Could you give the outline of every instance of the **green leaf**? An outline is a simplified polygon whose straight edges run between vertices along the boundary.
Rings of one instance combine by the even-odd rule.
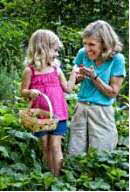
[[[1,106],[0,110],[0,114],[4,115],[5,114],[6,114],[8,110],[7,106]]]
[[[56,179],[51,172],[47,172],[43,174],[43,181],[46,189],[51,185],[54,183],[55,183]]]
[[[126,190],[129,186],[129,185],[128,181],[124,180],[120,180],[120,181],[117,182],[119,183],[115,183],[115,186],[119,188],[118,189],[122,191],[122,190]]]
[[[2,146],[0,146],[0,152],[2,152],[3,157],[9,157],[8,150],[7,151],[6,147]]]
[[[89,184],[89,187],[93,190],[100,190],[101,189],[106,190],[110,190],[110,185],[108,183],[104,182],[105,181],[101,178],[96,178],[95,181],[91,181]]]
[[[38,140],[35,136],[34,137],[32,133],[24,132],[14,130],[10,130],[9,133],[10,134],[13,136],[17,137],[18,138],[25,139],[23,140],[29,139],[33,139],[37,141]]]
[[[27,166],[25,164],[21,163],[18,163],[11,165],[11,168],[15,170],[22,171],[26,171],[27,170]]]
[[[62,172],[66,174],[65,175],[64,178],[66,182],[73,183],[77,182],[76,181],[76,178],[74,176],[72,171],[66,170],[63,169]]]
[[[10,168],[7,166],[0,169],[0,174],[3,175],[8,175],[9,176],[14,175],[14,171]]]
[[[112,179],[120,179],[118,178],[123,177],[127,176],[127,172],[124,170],[119,169],[121,168],[116,168],[112,167],[114,168],[109,168],[107,175]]]
[[[9,189],[7,188],[10,184],[10,182],[11,184],[13,180],[12,177],[5,175],[4,176],[0,176],[0,190],[5,189]]]
[[[9,126],[11,124],[17,124],[17,120],[15,116],[11,114],[5,114],[3,117],[3,121],[6,126]]]

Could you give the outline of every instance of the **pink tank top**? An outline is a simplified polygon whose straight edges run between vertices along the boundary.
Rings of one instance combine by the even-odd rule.
[[[54,115],[60,120],[64,120],[68,119],[68,116],[67,103],[64,97],[64,93],[62,88],[60,82],[56,68],[55,67],[53,72],[52,72],[41,74],[35,74],[35,71],[32,65],[29,65],[32,71],[32,76],[31,83],[29,89],[37,89],[48,96],[51,102],[53,110]],[[32,108],[40,108],[49,111],[49,108],[47,102],[43,96],[38,96],[34,101],[33,99]]]

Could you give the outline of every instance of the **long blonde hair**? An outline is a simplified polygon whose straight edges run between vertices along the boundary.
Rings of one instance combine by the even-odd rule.
[[[101,56],[101,60],[105,60],[110,58],[116,53],[121,51],[123,46],[123,45],[120,41],[118,36],[111,26],[106,22],[102,20],[97,20],[97,21],[90,23],[84,30],[82,34],[82,38],[90,38],[88,37],[92,36],[101,42],[103,48]]]
[[[38,70],[41,70],[42,66],[46,63],[48,65],[52,65],[52,59],[53,55],[52,54],[52,50],[55,45],[57,45],[59,48],[63,46],[57,35],[53,32],[49,30],[38,29],[38,30],[33,33],[29,41],[29,43],[27,51],[27,55],[25,59],[25,64],[31,64],[35,66]]]

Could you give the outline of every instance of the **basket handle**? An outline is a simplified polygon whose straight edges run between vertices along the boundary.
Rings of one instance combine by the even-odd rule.
[[[48,96],[43,93],[42,94],[41,91],[39,96],[43,96],[46,100],[48,104],[49,108],[50,116],[49,114],[51,120],[53,118],[53,114],[52,105],[50,100]],[[32,101],[31,101],[28,108],[31,108],[32,104]]]

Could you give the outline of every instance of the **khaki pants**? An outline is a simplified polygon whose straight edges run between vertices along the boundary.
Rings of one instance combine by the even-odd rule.
[[[114,111],[112,106],[102,106],[91,104],[78,103],[75,110],[75,113],[72,119],[70,127],[70,135],[69,150],[69,154],[76,155],[81,154],[87,151],[89,146],[97,149],[98,151],[107,150],[112,151],[116,146],[118,139],[117,129],[116,128],[114,116]]]

